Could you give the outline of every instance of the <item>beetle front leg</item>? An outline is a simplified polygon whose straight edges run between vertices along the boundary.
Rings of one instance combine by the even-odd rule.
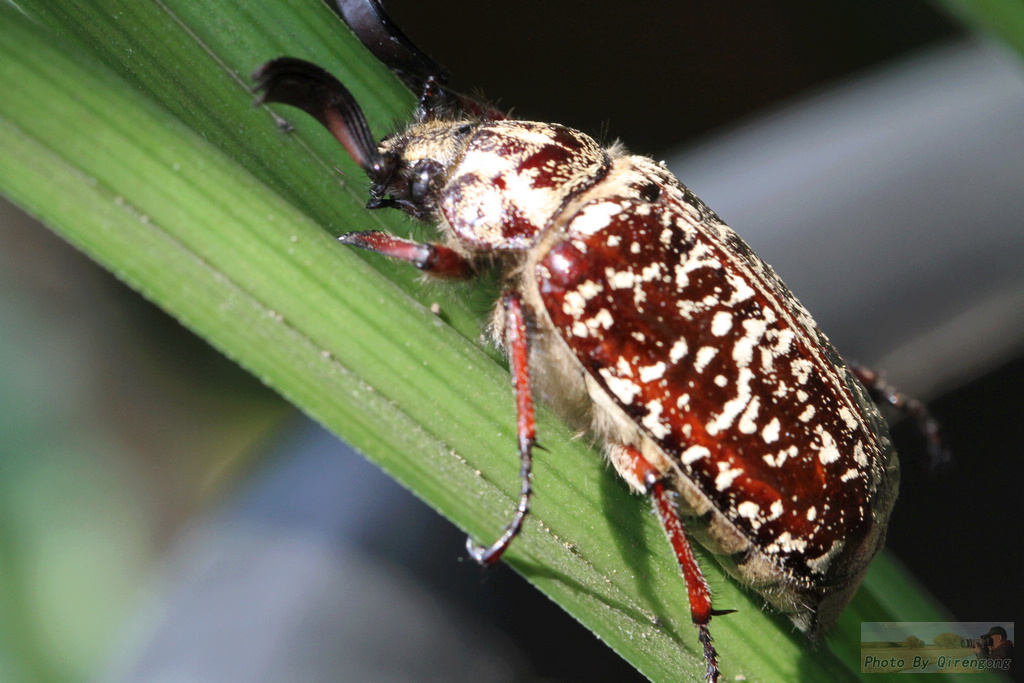
[[[692,621],[698,632],[698,638],[703,648],[703,655],[706,667],[705,679],[714,683],[719,680],[718,656],[708,627],[712,617],[730,613],[735,610],[713,610],[709,586],[693,553],[674,500],[669,491],[665,476],[660,472],[634,447],[623,445],[619,447],[625,455],[614,458],[617,462],[628,462],[635,477],[643,486],[671,544],[685,581]]]
[[[516,402],[518,446],[521,463],[520,475],[521,487],[519,502],[512,520],[498,540],[488,547],[476,545],[471,538],[466,539],[468,552],[479,564],[490,565],[498,561],[513,539],[521,530],[523,522],[528,512],[531,494],[532,449],[535,443],[535,416],[531,388],[528,362],[530,349],[527,327],[521,298],[515,292],[505,292],[502,301],[506,316],[505,333]]]
[[[454,250],[444,245],[429,243],[421,243],[401,238],[379,231],[356,231],[338,237],[340,243],[357,247],[412,264],[424,272],[436,277],[459,279],[469,278],[475,274],[475,269],[470,261]]]

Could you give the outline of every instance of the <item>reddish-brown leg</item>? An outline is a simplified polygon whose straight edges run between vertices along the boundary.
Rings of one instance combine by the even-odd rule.
[[[489,546],[476,545],[471,538],[467,538],[467,550],[479,564],[488,565],[496,563],[522,528],[523,521],[528,513],[531,494],[532,451],[535,441],[535,419],[529,372],[529,341],[523,305],[519,295],[510,291],[503,294],[502,303],[506,313],[506,346],[509,356],[517,409],[518,448],[521,462],[520,476],[521,482],[520,498],[514,516],[499,539]],[[452,278],[465,278],[474,275],[473,265],[454,250],[443,245],[414,242],[377,231],[351,232],[340,237],[340,242],[410,263],[433,276]]]
[[[893,406],[905,417],[914,420],[918,430],[927,441],[927,460],[924,464],[925,470],[934,471],[950,463],[952,457],[940,425],[921,401],[904,395],[897,389],[883,380],[879,374],[863,366],[853,365],[849,368],[863,384],[874,402],[879,405],[887,404]]]
[[[634,474],[643,484],[674,551],[686,584],[692,621],[698,632],[698,638],[702,645],[706,669],[706,679],[714,683],[719,680],[718,655],[713,643],[708,626],[712,616],[726,614],[731,611],[719,611],[712,609],[710,590],[690,545],[673,499],[666,485],[664,477],[649,463],[637,449],[629,446],[622,446],[632,459]]]
[[[472,264],[459,254],[450,248],[439,244],[421,243],[401,238],[378,231],[358,231],[344,234],[338,239],[342,243],[371,251],[409,263],[433,276],[447,278],[468,278],[475,274]]]
[[[520,532],[529,508],[531,489],[532,452],[535,441],[535,419],[528,364],[529,352],[529,340],[523,305],[519,295],[513,292],[506,292],[501,300],[506,313],[506,347],[508,351],[516,401],[518,444],[521,463],[520,477],[521,481],[520,499],[513,518],[499,539],[488,547],[475,544],[471,538],[466,539],[468,552],[479,563],[489,565],[498,561],[513,539]]]

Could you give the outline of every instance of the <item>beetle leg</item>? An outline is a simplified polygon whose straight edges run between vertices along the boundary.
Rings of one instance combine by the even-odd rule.
[[[422,121],[435,119],[454,109],[462,111],[485,120],[502,120],[506,118],[505,113],[479,100],[450,90],[447,86],[451,76],[446,68],[431,58],[407,38],[385,11],[379,0],[337,0],[336,4],[339,14],[366,48],[385,65],[411,90],[420,95],[418,118]]]
[[[713,610],[708,584],[693,553],[674,499],[671,495],[664,476],[634,447],[622,445],[637,480],[641,482],[668,537],[685,580],[692,621],[698,632],[698,638],[702,645],[706,669],[706,680],[714,683],[719,680],[718,656],[708,626],[712,616],[726,614],[732,611]]]
[[[878,373],[860,365],[851,365],[850,369],[866,388],[872,400],[878,405],[891,405],[905,417],[914,420],[918,430],[927,442],[927,460],[924,464],[925,469],[933,472],[949,464],[953,459],[940,424],[921,401],[904,395],[898,389],[884,381]]]
[[[436,277],[457,279],[472,277],[476,272],[471,262],[449,247],[439,244],[417,242],[401,238],[379,231],[357,231],[348,233],[338,238],[340,242],[410,263],[426,273]]]
[[[336,4],[339,13],[363,45],[382,63],[390,69],[413,91],[422,91],[426,82],[433,81],[443,86],[451,76],[443,66],[433,60],[408,39],[386,13],[379,0],[338,0]]]
[[[528,361],[530,348],[523,304],[519,295],[513,292],[506,292],[502,299],[507,318],[505,330],[517,410],[517,424],[518,446],[521,463],[520,475],[521,487],[519,502],[512,520],[498,540],[488,547],[476,545],[471,538],[466,539],[468,552],[479,564],[490,565],[498,561],[513,539],[521,530],[523,522],[529,510],[531,491],[532,450],[535,444],[535,416],[530,381]]]

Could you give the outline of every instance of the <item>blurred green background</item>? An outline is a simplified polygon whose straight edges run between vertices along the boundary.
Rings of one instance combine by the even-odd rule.
[[[51,233],[6,202],[0,203],[0,522],[0,681],[85,681],[101,670],[127,617],[138,607],[149,575],[156,567],[160,552],[190,517],[222,493],[260,450],[260,444],[294,414],[294,409],[257,381]]]

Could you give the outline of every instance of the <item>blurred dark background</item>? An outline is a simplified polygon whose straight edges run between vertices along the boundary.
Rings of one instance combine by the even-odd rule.
[[[6,577],[0,617],[9,634],[0,680],[53,680],[152,680],[175,670],[220,673],[214,680],[275,680],[273,672],[295,672],[328,650],[337,660],[333,680],[370,680],[372,669],[352,670],[337,614],[357,610],[336,596],[365,597],[362,629],[369,613],[398,612],[377,627],[422,657],[407,666],[428,681],[472,675],[483,680],[639,680],[639,675],[504,565],[484,574],[463,559],[463,536],[338,442],[294,414],[261,386],[61,241],[4,205],[0,220],[1,469],[0,577]],[[960,65],[927,77],[949,86],[948,102],[964,98],[955,88],[976,76],[976,41],[928,2],[901,1],[657,3],[563,2],[484,3],[388,1],[387,8],[411,39],[450,69],[460,90],[478,90],[523,118],[563,122],[607,141],[622,139],[633,151],[671,160],[676,171],[779,271],[848,358],[879,363],[893,381],[925,399],[945,427],[956,459],[952,471],[922,473],[911,462],[923,445],[907,424],[894,430],[907,459],[888,546],[960,620],[1012,620],[1022,607],[1019,494],[1023,461],[1017,426],[1024,407],[1024,334],[1014,321],[1024,284],[1008,275],[989,285],[984,277],[1021,261],[1019,197],[1009,197],[1008,226],[969,241],[977,227],[945,208],[915,232],[902,214],[888,213],[871,226],[850,218],[846,209],[822,209],[812,190],[812,209],[827,216],[805,230],[775,206],[769,218],[783,223],[778,240],[758,202],[730,204],[742,192],[722,185],[757,167],[787,178],[786,164],[755,159],[782,139],[786,116],[841,118],[851,110],[832,94],[854,82],[859,92],[909,59],[915,65],[898,73],[902,85],[934,65]],[[940,184],[905,189],[900,178],[884,178],[890,201],[954,197],[975,216],[1001,201]],[[274,637],[304,643],[294,660],[251,657],[253,642],[280,645]],[[992,90],[1022,93],[1015,58],[981,49],[1009,79]],[[317,614],[323,627],[285,637],[273,626],[302,611]],[[976,145],[963,173],[982,177],[991,170],[987,149]],[[232,656],[266,663],[242,675],[219,659]],[[862,289],[877,297],[838,306],[829,287],[854,297]],[[196,654],[213,633],[235,633],[208,655]],[[447,628],[450,649],[415,644]],[[878,229],[910,237],[892,247],[871,237]],[[872,148],[863,147],[851,157],[873,169]],[[266,595],[279,595],[278,611],[259,612]],[[698,172],[711,157],[723,169],[718,176]],[[410,632],[417,617],[445,626]],[[844,270],[865,272],[863,282],[838,280]],[[383,582],[378,586],[348,583],[354,576]],[[1003,180],[1022,186],[1018,168]],[[910,113],[927,130],[931,118]]]
[[[928,2],[843,1],[824,3],[789,1],[768,3],[724,2],[661,2],[625,4],[611,1],[521,2],[511,5],[471,2],[423,3],[399,0],[385,4],[399,26],[430,55],[448,67],[458,88],[481,92],[521,118],[561,122],[605,139],[622,139],[636,152],[652,156],[711,133],[784,100],[958,34],[959,29]]]

